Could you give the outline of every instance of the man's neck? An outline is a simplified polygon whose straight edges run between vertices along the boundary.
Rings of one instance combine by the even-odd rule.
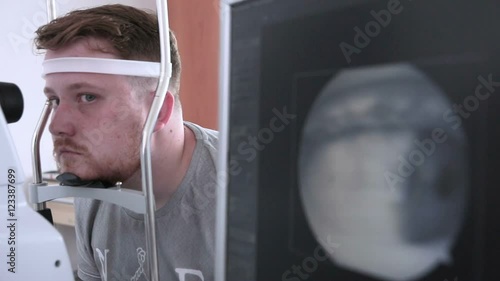
[[[182,119],[172,120],[169,125],[154,133],[152,138],[151,151],[153,183],[156,202],[156,209],[159,209],[167,203],[173,195],[181,183],[189,167],[196,143],[196,139],[194,133],[184,125]],[[141,170],[139,169],[130,179],[123,183],[122,187],[138,190],[142,191]]]

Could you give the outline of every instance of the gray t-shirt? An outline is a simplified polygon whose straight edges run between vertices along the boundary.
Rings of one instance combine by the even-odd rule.
[[[185,123],[194,132],[197,141],[190,165],[184,178],[173,196],[166,205],[156,211],[157,243],[159,275],[161,281],[213,281],[214,253],[214,244],[216,181],[216,152],[218,137],[217,132],[185,121]],[[121,281],[126,280],[140,281],[149,279],[148,265],[143,215],[135,213],[125,208],[103,201],[80,198],[75,200],[77,247],[79,255],[78,276],[83,280]]]

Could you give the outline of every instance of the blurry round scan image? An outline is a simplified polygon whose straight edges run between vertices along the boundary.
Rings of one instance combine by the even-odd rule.
[[[451,263],[450,251],[461,228],[465,209],[465,200],[468,190],[468,173],[465,135],[456,118],[447,115],[452,107],[450,102],[438,87],[419,70],[406,63],[386,66],[344,70],[336,75],[324,88],[313,105],[307,118],[301,139],[299,161],[299,180],[301,197],[308,222],[319,243],[326,247],[326,240],[340,245],[329,255],[336,264],[352,271],[372,277],[387,280],[413,280],[423,277],[441,264]]]

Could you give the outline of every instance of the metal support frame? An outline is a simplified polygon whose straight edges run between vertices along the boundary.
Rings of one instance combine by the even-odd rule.
[[[230,41],[231,37],[230,32],[231,17],[230,10],[230,2],[220,0],[219,10],[220,16],[220,50],[219,81],[219,114],[218,118],[219,134],[219,140],[217,164],[218,165],[217,188],[216,214],[215,243],[215,266],[214,275],[215,281],[226,281],[226,258],[227,216],[228,193],[227,186],[228,179],[227,166],[227,157],[229,142],[229,108],[230,78]]]
[[[142,133],[141,154],[142,196],[130,190],[121,189],[118,187],[110,189],[99,189],[83,187],[49,186],[42,181],[42,176],[40,160],[40,141],[50,115],[52,111],[49,102],[45,103],[32,140],[32,158],[34,179],[30,189],[30,199],[36,210],[42,210],[46,208],[45,202],[52,199],[71,196],[92,198],[111,202],[145,214],[146,245],[149,262],[149,276],[151,281],[159,281],[155,215],[155,199],[153,191],[153,185],[151,155],[151,136],[158,116],[168,90],[172,70],[171,65],[169,24],[168,15],[168,5],[166,0],[156,0],[157,14],[159,27],[161,59],[160,66],[160,75],[155,96]],[[47,0],[47,13],[49,22],[56,19],[56,5],[55,0]],[[143,199],[143,205],[135,201]],[[118,193],[120,199],[115,198]]]

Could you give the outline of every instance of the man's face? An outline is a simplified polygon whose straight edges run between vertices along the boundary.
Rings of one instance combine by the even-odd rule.
[[[45,93],[48,99],[52,101],[53,108],[52,119],[49,127],[54,143],[54,155],[61,172],[71,172],[86,180],[124,181],[132,176],[140,167],[139,149],[141,140],[141,133],[149,107],[146,103],[147,98],[140,98],[125,76],[87,73],[55,73],[46,75]],[[118,58],[111,53],[98,51],[95,47],[111,49],[110,45],[104,40],[90,38],[80,40],[55,51],[49,50],[46,55],[45,59],[50,59],[64,57],[85,57]]]

